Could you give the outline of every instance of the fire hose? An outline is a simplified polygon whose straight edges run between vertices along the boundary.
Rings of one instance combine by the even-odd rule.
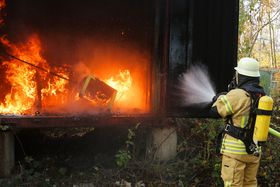
[[[280,132],[277,131],[272,128],[269,128],[269,133],[274,136],[278,138],[280,138]]]

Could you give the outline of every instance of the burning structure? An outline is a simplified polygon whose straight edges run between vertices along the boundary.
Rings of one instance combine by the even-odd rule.
[[[225,1],[221,0],[145,0],[139,1],[123,0],[119,1],[107,0],[84,0],[81,4],[74,1],[58,0],[22,0],[18,1],[0,0],[0,27],[1,31],[0,38],[1,48],[0,59],[1,63],[0,70],[1,83],[0,88],[0,118],[2,126],[6,125],[20,128],[31,127],[81,126],[104,124],[130,123],[135,120],[156,119],[163,117],[178,115],[192,116],[191,112],[180,107],[180,100],[175,93],[179,75],[185,71],[192,63],[201,62],[209,68],[211,77],[216,84],[218,90],[223,90],[232,77],[232,70],[236,62],[237,54],[238,0]]]
[[[218,0],[214,2],[194,1],[143,1],[139,2],[123,1],[119,2],[109,1],[86,1],[78,5],[74,2],[64,1],[40,1],[24,0],[17,2],[1,0],[1,51],[1,65],[0,74],[2,81],[0,99],[0,114],[11,114],[29,115],[38,114],[92,114],[101,113],[109,109],[112,114],[155,114],[172,113],[178,109],[177,97],[173,94],[178,76],[192,63],[201,62],[208,65],[211,74],[219,89],[224,88],[232,73],[224,72],[224,68],[231,71],[236,59],[236,49],[238,1],[232,1],[226,4]],[[89,96],[89,90],[81,82],[85,76],[95,77],[90,83],[99,81],[99,90],[92,91],[93,95]]]
[[[149,111],[149,98],[150,74],[148,49],[144,46],[140,47],[139,45],[147,45],[147,38],[139,44],[139,40],[143,39],[145,33],[139,35],[136,41],[127,41],[130,33],[137,34],[134,30],[139,28],[128,27],[132,20],[122,16],[118,18],[117,14],[125,8],[117,4],[112,6],[117,10],[113,10],[104,2],[86,2],[91,8],[80,7],[81,14],[75,4],[76,3],[47,1],[41,3],[25,1],[18,4],[13,2],[3,2],[2,11],[7,12],[6,22],[2,24],[2,31],[1,44],[5,54],[1,55],[2,64],[1,75],[4,81],[1,88],[2,92],[1,96],[0,113],[5,114],[33,114],[37,112],[43,113],[68,114],[83,113],[87,110],[90,114],[100,113],[102,97],[114,97],[114,102],[111,103],[112,112],[131,113],[144,113]],[[99,89],[94,91],[95,97],[90,99],[88,89],[80,85],[82,79],[87,76],[96,77],[89,82],[89,88],[93,81]],[[50,5],[52,12],[61,13],[61,21],[54,21],[58,18],[52,17],[46,12],[41,11]],[[143,21],[147,28],[151,23],[151,10],[147,10],[147,21]],[[115,95],[106,95],[102,90],[108,92],[109,86],[116,91]],[[69,20],[67,14],[77,12],[78,17]],[[87,98],[92,103],[80,102],[81,98]],[[42,23],[52,25],[47,29]],[[55,9],[61,6],[62,9]],[[5,4],[7,6],[3,11]]]

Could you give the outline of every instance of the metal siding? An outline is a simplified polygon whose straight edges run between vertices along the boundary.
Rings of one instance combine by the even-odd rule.
[[[225,91],[229,82],[232,78],[237,59],[238,18],[239,0],[233,0],[226,1],[220,0],[190,0],[186,1],[182,0],[174,0],[171,7],[170,28],[169,64],[167,93],[168,113],[172,115],[198,115],[196,114],[203,115],[200,110],[183,108],[179,107],[180,99],[179,97],[173,93],[178,93],[176,86],[178,83],[178,76],[186,70],[191,63],[204,63],[208,68],[211,78],[215,84],[218,91]],[[192,110],[192,112],[187,112],[188,110]]]

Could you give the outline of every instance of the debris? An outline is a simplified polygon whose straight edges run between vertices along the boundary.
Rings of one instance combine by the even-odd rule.
[[[79,95],[82,98],[84,98],[98,105],[105,106],[111,109],[114,101],[116,97],[117,92],[116,90],[97,78],[91,75],[87,75],[82,81],[82,86]]]

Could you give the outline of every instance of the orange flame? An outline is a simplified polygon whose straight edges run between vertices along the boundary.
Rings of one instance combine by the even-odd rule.
[[[0,0],[0,27],[4,22],[3,14],[2,10],[6,7],[6,3],[5,0]]]
[[[3,60],[2,65],[6,66],[5,74],[5,78],[9,85],[7,92],[3,101],[0,101],[0,113],[5,114],[17,114],[32,113],[37,110],[39,105],[44,111],[54,111],[58,112],[58,107],[68,107],[72,100],[77,101],[77,94],[73,95],[68,88],[68,80],[62,79],[56,76],[51,76],[49,72],[54,72],[59,75],[68,79],[69,75],[68,75],[66,67],[54,68],[51,70],[50,66],[41,54],[41,44],[38,35],[31,35],[25,43],[15,45],[8,41],[5,37],[1,37],[0,41],[9,51],[12,55],[43,69],[47,70],[47,72],[38,69],[15,59]],[[118,110],[127,111],[127,109],[138,109],[144,111],[146,110],[143,98],[144,91],[142,84],[144,75],[134,70],[132,75],[129,69],[120,70],[118,74],[111,76],[115,71],[116,67],[112,67],[110,68],[101,68],[103,73],[95,69],[97,74],[102,77],[102,80],[117,91],[115,102],[113,105]],[[107,61],[101,60],[103,65]],[[116,61],[116,63],[121,64],[121,62]],[[126,53],[122,54],[127,57]],[[120,65],[118,69],[122,69]],[[65,110],[69,111],[69,107]]]
[[[108,85],[117,90],[117,94],[116,99],[118,101],[122,101],[126,100],[128,91],[131,87],[132,83],[132,78],[129,70],[121,70],[119,74],[110,78],[104,81],[108,84]]]
[[[9,59],[1,57],[1,69],[0,76],[4,84],[0,86],[1,90],[0,99],[0,114],[22,114],[26,113],[30,114],[39,109],[43,109],[47,111],[52,107],[57,108],[60,106],[70,109],[71,101],[77,101],[78,96],[77,92],[73,93],[68,89],[68,80],[69,74],[66,67],[52,68],[41,55],[41,43],[38,35],[34,34],[29,37],[25,43],[16,44],[12,43],[4,36],[0,36],[0,44],[4,46],[10,54],[22,60],[30,63],[45,70],[43,71],[28,64],[12,58]],[[121,49],[111,44],[105,46],[101,45],[95,45],[96,54],[93,62],[90,56],[86,58],[87,64],[94,66],[94,70],[93,74],[98,74],[106,84],[117,90],[117,94],[114,105],[118,109],[132,109],[135,111],[147,111],[149,106],[147,105],[148,97],[148,78],[147,59],[141,54],[131,52],[133,49],[125,50]],[[5,0],[0,0],[0,26],[4,25],[4,15],[3,10],[6,6]],[[112,76],[117,69],[126,69],[119,71],[118,75]],[[57,76],[51,76],[54,73],[67,79],[62,79]],[[109,53],[104,54],[104,48],[109,49]],[[83,109],[80,106],[75,108]],[[84,75],[90,72],[80,74]]]
[[[120,47],[112,43],[100,41],[94,41],[95,45],[89,48],[93,51],[94,57],[85,52],[89,50],[88,48],[82,48],[78,52],[80,56],[83,56],[83,61],[74,68],[76,72],[80,75],[92,74],[113,88],[117,90],[115,101],[112,106],[112,111],[120,113],[143,113],[148,112],[150,108],[149,97],[150,92],[149,91],[150,87],[149,76],[150,64],[149,66],[150,59],[148,54],[141,52],[138,48]]]
[[[7,66],[6,74],[6,79],[10,85],[10,91],[6,95],[4,101],[0,105],[0,113],[9,114],[21,114],[25,112],[29,112],[30,110],[34,109],[36,105],[40,102],[44,103],[45,97],[51,95],[55,95],[59,92],[64,92],[67,83],[66,80],[62,80],[57,78],[51,78],[48,72],[41,71],[29,65],[19,61],[15,59],[4,60],[3,65]],[[43,68],[50,72],[50,67],[46,60],[41,56],[41,44],[38,35],[33,35],[29,37],[27,42],[23,44],[15,45],[9,42],[6,38],[2,37],[0,38],[0,42],[7,48],[11,51],[10,53],[18,58],[31,63],[36,66]],[[66,77],[67,77],[66,72],[59,72]]]
[[[5,8],[6,5],[5,0],[0,0],[0,9]]]

